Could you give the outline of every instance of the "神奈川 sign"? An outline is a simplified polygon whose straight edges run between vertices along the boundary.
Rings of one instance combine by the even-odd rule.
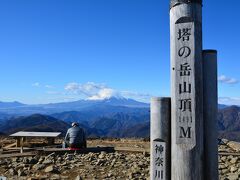
[[[152,164],[153,163],[152,167],[154,167],[153,172],[153,179],[156,180],[165,180],[166,178],[166,143],[160,140],[154,140],[153,143],[153,160]]]

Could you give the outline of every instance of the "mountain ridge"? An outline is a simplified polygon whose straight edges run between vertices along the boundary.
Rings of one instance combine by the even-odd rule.
[[[52,121],[61,124],[60,130],[64,132],[71,122],[78,121],[83,128],[85,128],[89,135],[97,137],[127,137],[131,136],[142,137],[149,137],[150,129],[150,104],[138,102],[134,100],[111,98],[104,100],[81,100],[68,103],[48,104],[41,107],[33,106],[29,109],[28,105],[17,102],[14,103],[18,106],[15,110],[19,109],[26,112],[18,115],[13,114],[11,119],[11,113],[3,112],[0,111],[0,132],[7,133],[12,132],[13,130],[25,129],[29,130],[29,129],[55,130],[49,127],[52,124],[47,120],[48,127],[43,125],[44,120],[52,118]],[[219,137],[240,141],[240,106],[233,106],[219,105],[219,110],[217,118],[218,122]],[[18,124],[21,118],[29,124],[24,127],[24,122]],[[39,123],[37,125],[29,121],[29,119],[34,120]],[[11,128],[11,124],[15,124],[15,128]],[[67,105],[67,108],[63,107]]]
[[[0,132],[4,133],[5,134],[9,134],[14,133],[18,131],[37,131],[50,132],[59,131],[65,133],[66,131],[70,126],[69,124],[63,121],[57,119],[50,116],[43,115],[39,114],[35,114],[26,117],[24,116],[10,119],[3,124],[0,128]]]
[[[89,137],[113,137],[117,138],[126,137],[150,137],[150,114],[149,110],[139,113],[139,109],[136,109],[136,112],[116,112],[108,114],[98,114],[88,119],[83,117],[91,117],[91,111],[85,114],[80,112],[70,112],[55,115],[55,118],[47,115],[41,115],[37,114],[25,117],[20,117],[11,119],[6,121],[0,128],[0,132],[7,134],[14,132],[12,131],[27,130],[40,130],[47,131],[51,130],[55,132],[58,127],[58,131],[65,133],[71,122],[75,121],[80,113],[82,119],[78,121],[81,127],[83,127],[87,133]],[[229,140],[240,141],[240,107],[235,106],[231,106],[226,108],[219,110],[217,118],[218,122],[218,127],[219,137],[229,139]],[[71,118],[67,117],[72,114],[70,113],[74,113]]]
[[[93,108],[98,107],[108,106],[108,107],[112,106],[113,107],[119,106],[133,108],[148,108],[150,105],[146,103],[135,101],[137,100],[122,98],[114,98],[116,97],[111,98],[102,100],[82,100],[70,102],[54,103],[45,104],[31,105],[21,104],[16,104],[16,106],[14,106],[14,102],[11,106],[8,106],[4,107],[4,102],[0,108],[0,113],[14,114],[21,115],[29,115],[38,113],[41,114],[49,114],[58,113],[66,111],[79,111]]]

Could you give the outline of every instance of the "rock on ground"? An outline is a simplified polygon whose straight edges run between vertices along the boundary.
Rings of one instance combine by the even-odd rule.
[[[149,179],[149,172],[150,158],[148,153],[122,153],[118,152],[112,153],[100,152],[102,153],[74,154],[70,154],[58,155],[54,153],[47,156],[41,156],[13,158],[0,159],[0,176],[6,176],[10,180],[27,180],[43,179],[58,180],[87,180],[92,179],[121,180],[145,180]],[[219,152],[224,152],[233,153],[232,155],[219,155],[219,180],[236,180],[240,179],[240,157],[235,155],[234,153],[240,153],[238,143],[225,140],[223,140],[221,145],[219,145]]]

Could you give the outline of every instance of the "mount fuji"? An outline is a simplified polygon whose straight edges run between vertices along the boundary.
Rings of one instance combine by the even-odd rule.
[[[1,102],[0,105],[0,112],[1,114],[22,115],[29,115],[38,113],[43,114],[50,114],[63,112],[68,111],[89,111],[89,110],[93,111],[99,109],[105,110],[108,109],[114,109],[119,108],[123,109],[134,108],[149,108],[150,105],[147,103],[140,102],[133,99],[129,99],[121,97],[111,97],[106,99],[98,100],[82,100],[70,102],[53,103],[47,104],[30,105],[17,102]]]

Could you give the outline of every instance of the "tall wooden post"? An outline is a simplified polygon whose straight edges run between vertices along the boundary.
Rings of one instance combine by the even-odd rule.
[[[151,137],[150,135],[151,141],[151,163],[150,172],[151,180],[170,180],[171,176],[170,159],[170,147],[171,141],[170,143],[171,137],[170,139],[171,133],[170,127],[171,117],[171,98],[152,98],[151,101]]]
[[[171,92],[172,98],[171,109],[172,113],[171,126],[172,134],[171,141],[172,139],[171,153],[172,163],[171,167],[172,175],[172,180],[201,180],[204,178],[203,171],[203,104],[203,97],[202,90],[203,92],[202,77],[202,0],[170,0],[170,24],[171,46]]]
[[[217,129],[217,111],[218,107],[217,82],[217,51],[215,50],[204,50],[203,53],[203,87],[204,99],[203,103],[204,111],[204,144],[205,158],[204,160],[205,180],[218,180],[218,158]]]

